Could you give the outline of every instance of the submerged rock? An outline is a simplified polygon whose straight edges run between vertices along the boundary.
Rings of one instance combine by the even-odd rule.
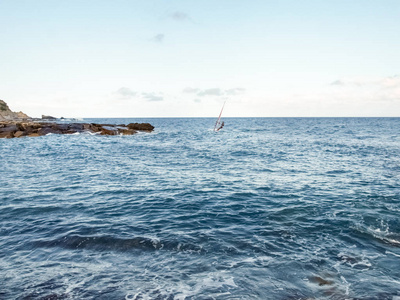
[[[139,123],[135,123],[134,129],[126,125],[101,124],[89,123],[60,123],[38,122],[27,121],[27,122],[4,121],[0,121],[0,138],[12,138],[17,137],[17,138],[26,136],[30,137],[39,136],[43,136],[49,134],[71,134],[85,132],[103,135],[132,135],[140,131],[144,131],[149,132],[153,131],[154,127],[148,123],[141,124]]]
[[[325,279],[319,276],[313,276],[309,278],[310,282],[318,284],[320,286],[331,285],[335,282],[334,281],[327,279]]]

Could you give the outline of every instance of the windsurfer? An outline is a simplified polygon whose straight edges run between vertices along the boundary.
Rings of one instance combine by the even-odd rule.
[[[226,102],[225,101],[222,107],[221,111],[217,120],[215,124],[214,129],[215,132],[218,131],[224,127],[224,122],[220,122],[222,113]]]

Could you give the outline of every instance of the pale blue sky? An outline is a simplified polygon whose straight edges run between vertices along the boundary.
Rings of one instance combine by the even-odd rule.
[[[230,0],[176,1],[64,0],[0,0],[0,98],[6,101],[13,110],[21,110],[33,116],[52,114],[56,116],[87,117],[171,117],[178,116],[197,117],[217,115],[222,104],[227,99],[225,116],[400,116],[400,1],[338,1],[293,1],[240,1]]]

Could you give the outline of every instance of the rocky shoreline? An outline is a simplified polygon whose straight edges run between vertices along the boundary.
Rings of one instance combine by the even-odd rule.
[[[43,136],[49,134],[62,134],[87,133],[103,135],[133,135],[139,131],[150,132],[154,130],[154,126],[148,123],[131,123],[127,125],[121,124],[122,125],[87,123],[65,123],[43,122],[21,121],[23,122],[11,121],[0,122],[0,138],[9,138],[34,137]]]
[[[56,118],[49,116],[42,116],[42,119],[33,119],[21,112],[16,113],[10,110],[7,104],[2,100],[0,100],[0,138],[9,138],[32,137],[43,136],[49,134],[62,134],[87,133],[103,135],[133,135],[139,131],[150,132],[154,130],[154,126],[148,123],[132,123],[125,125],[86,123],[76,123],[56,122]]]

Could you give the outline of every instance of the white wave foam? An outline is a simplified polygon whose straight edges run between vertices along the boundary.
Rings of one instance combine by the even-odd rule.
[[[368,259],[364,254],[360,257],[360,256],[354,253],[347,253],[339,252],[338,256],[343,264],[347,264],[353,268],[355,267],[360,268],[370,268],[372,265],[370,261]]]
[[[372,226],[368,226],[368,227],[361,224],[359,224],[353,228],[357,230],[362,233],[365,233],[371,235],[375,238],[387,243],[395,244],[396,245],[400,245],[400,241],[396,238],[400,235],[397,233],[391,232],[388,224],[381,220],[381,223],[379,228],[374,227]]]
[[[393,234],[394,236],[395,234],[389,231],[389,227],[387,226],[384,231],[379,228],[376,228],[376,229],[369,227],[367,229],[375,238],[380,239],[387,242],[394,244],[400,245],[400,241],[393,238]]]
[[[151,288],[140,288],[133,292],[126,293],[125,300],[154,299],[155,293],[162,297],[167,298],[169,295],[174,294],[174,299],[182,300],[204,294],[206,290],[220,290],[218,294],[213,293],[213,297],[222,297],[231,295],[230,289],[233,289],[238,287],[233,276],[232,276],[222,271],[208,274],[205,276],[200,276],[191,279],[196,283],[194,284],[187,284],[183,282],[179,282],[175,285],[171,285],[165,286],[164,284],[155,286]]]
[[[387,251],[384,253],[388,254],[395,255],[393,256],[400,257],[400,255],[392,252],[391,251]]]
[[[347,281],[343,275],[341,275],[340,278],[342,281],[344,285],[346,290],[345,289],[345,294],[348,295],[349,295],[349,291],[351,284]]]

